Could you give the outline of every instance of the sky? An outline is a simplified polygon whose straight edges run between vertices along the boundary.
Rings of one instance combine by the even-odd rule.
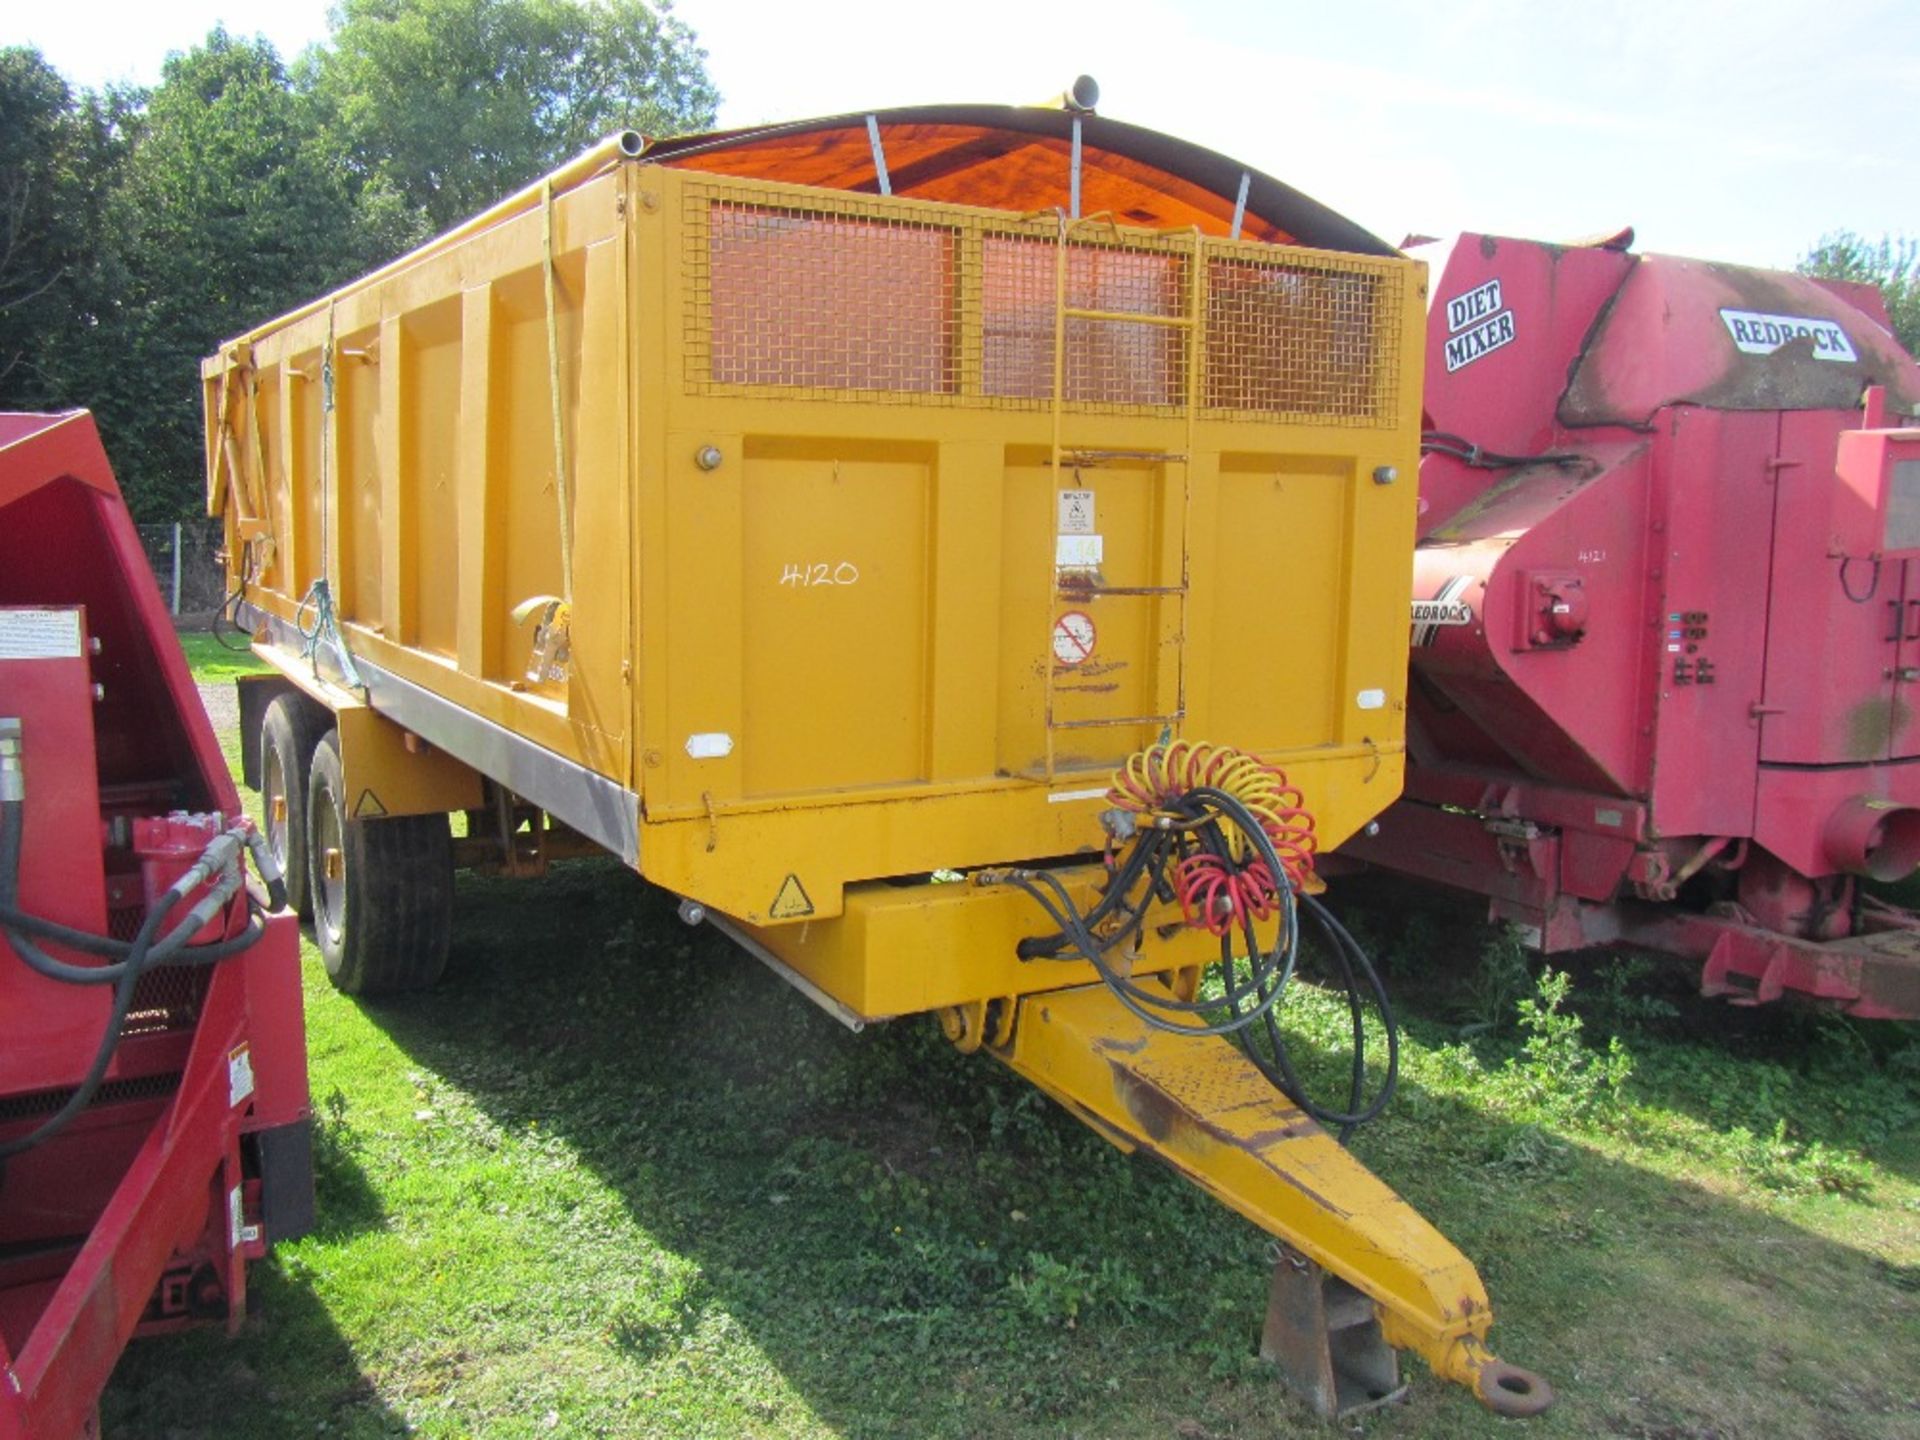
[[[679,0],[673,11],[700,36],[727,126],[899,104],[1042,101],[1084,72],[1100,82],[1102,114],[1195,140],[1287,182],[1394,242],[1413,231],[1441,237],[1463,229],[1561,241],[1636,227],[1639,249],[1786,267],[1832,230],[1920,235],[1920,195],[1909,180],[1920,104],[1920,23],[1912,0],[1344,0],[1186,0],[974,0],[943,7],[898,0]],[[220,19],[237,33],[263,33],[287,56],[326,36],[328,0],[277,0],[266,6],[223,0],[73,0],[37,5],[11,0],[0,17],[0,44],[33,44],[75,84],[153,80],[167,51],[191,47]]]

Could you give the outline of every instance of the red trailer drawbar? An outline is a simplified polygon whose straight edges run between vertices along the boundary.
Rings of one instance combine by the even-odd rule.
[[[311,1223],[312,1177],[296,919],[269,912],[285,894],[268,859],[258,895],[243,868],[264,853],[243,812],[89,414],[0,415],[0,1364],[0,1439],[66,1440],[97,1433],[96,1402],[129,1337],[244,1316],[246,1264]]]
[[[1571,247],[1469,234],[1422,251],[1433,265],[1409,699],[1409,770],[1405,796],[1348,854],[1483,895],[1547,953],[1621,940],[1699,957],[1705,991],[1750,1003],[1798,993],[1867,1017],[1920,1017],[1920,934],[1915,917],[1866,894],[1861,879],[1899,880],[1920,865],[1920,428],[1920,369],[1891,336],[1877,291],[1794,275],[1627,251],[1632,235]]]

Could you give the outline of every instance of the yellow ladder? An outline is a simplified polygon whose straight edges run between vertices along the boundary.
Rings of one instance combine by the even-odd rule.
[[[1056,778],[1056,736],[1065,731],[1152,725],[1177,735],[1186,714],[1185,664],[1190,586],[1190,538],[1193,456],[1196,441],[1203,335],[1205,241],[1198,227],[1192,228],[1187,279],[1187,313],[1168,315],[1069,306],[1070,239],[1075,230],[1096,226],[1118,231],[1110,216],[1102,214],[1074,220],[1061,213],[1058,220],[1053,348],[1051,467],[1052,506],[1058,507],[1063,468],[1131,460],[1180,465],[1179,584],[1137,586],[1061,585],[1057,550],[1049,553],[1048,630],[1044,658],[1044,778],[1049,784]],[[1185,453],[1068,448],[1063,440],[1067,359],[1066,340],[1069,319],[1100,324],[1143,324],[1186,331],[1184,387],[1186,434]],[[1167,599],[1177,601],[1174,701],[1172,709],[1152,714],[1061,720],[1056,715],[1057,679],[1075,667],[1062,665],[1055,654],[1054,635],[1063,615],[1062,601],[1102,599]],[[1156,697],[1164,691],[1158,662],[1153,673]]]

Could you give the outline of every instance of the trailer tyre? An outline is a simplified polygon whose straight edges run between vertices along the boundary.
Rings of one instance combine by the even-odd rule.
[[[258,772],[266,841],[285,878],[289,908],[304,919],[312,915],[307,853],[307,806],[311,761],[318,742],[326,728],[324,711],[296,694],[281,694],[268,705],[260,728]]]
[[[439,980],[448,957],[453,905],[452,844],[445,814],[367,819],[352,819],[345,796],[337,732],[329,729],[314,750],[308,793],[308,857],[314,936],[333,985],[349,995],[376,995],[425,988]]]

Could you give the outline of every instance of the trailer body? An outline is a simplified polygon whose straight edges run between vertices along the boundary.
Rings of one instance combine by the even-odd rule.
[[[672,890],[757,926],[837,917],[860,882],[1079,849],[1097,798],[1064,799],[1170,725],[1279,756],[1309,789],[1329,844],[1376,813],[1400,774],[1403,634],[1394,557],[1411,543],[1412,487],[1373,482],[1383,467],[1412,475],[1419,272],[1395,257],[1090,224],[1062,243],[1056,217],[815,189],[678,168],[672,152],[658,163],[608,161],[536,202],[225,348],[206,367],[212,476],[246,603],[293,632],[313,583],[323,579],[374,706],[455,757],[488,756],[517,792]],[[571,660],[562,679],[526,679],[535,626],[514,621],[515,607],[566,592],[556,478],[556,410],[571,514]],[[1130,318],[1068,324],[1061,480],[1053,479],[1055,270],[1064,249],[1070,301]],[[466,796],[397,797],[355,782],[356,801],[389,814],[456,807]],[[544,275],[550,228],[558,363],[549,366]],[[1068,614],[1070,668],[1046,694],[1058,623]],[[1191,368],[1181,320],[1199,305],[1204,359]],[[1090,493],[1084,520],[1064,518],[1056,489]],[[1061,573],[1085,575],[1079,604],[1055,593]],[[876,995],[872,1014],[926,1008]]]
[[[438,962],[371,954],[352,933],[353,906],[391,910],[392,932],[445,938],[451,858],[519,872],[589,842],[681,897],[683,918],[715,923],[848,1025],[937,1011],[954,1041],[1019,1069],[1118,1144],[1157,1152],[1370,1298],[1342,1312],[1368,1330],[1340,1353],[1410,1345],[1497,1407],[1543,1404],[1545,1387],[1495,1362],[1482,1344],[1490,1315],[1472,1266],[1199,1020],[1138,1036],[1094,964],[1021,949],[1049,924],[1008,874],[1033,867],[1089,907],[1110,880],[1102,822],[1116,765],[1161,740],[1205,737],[1285,767],[1324,845],[1353,833],[1398,793],[1404,745],[1406,558],[1413,540],[1423,269],[1281,183],[1204,150],[1082,112],[929,106],[658,142],[623,135],[386,269],[228,343],[205,362],[210,507],[226,519],[234,606],[278,674],[243,691],[272,822],[306,857],[317,936],[342,984],[430,979]],[[1177,1006],[1220,947],[1164,905],[1127,964]],[[1218,1096],[1251,1088],[1266,1102],[1215,1114]],[[448,811],[468,812],[466,838],[447,840]],[[1215,1174],[1230,1149],[1246,1173]]]

